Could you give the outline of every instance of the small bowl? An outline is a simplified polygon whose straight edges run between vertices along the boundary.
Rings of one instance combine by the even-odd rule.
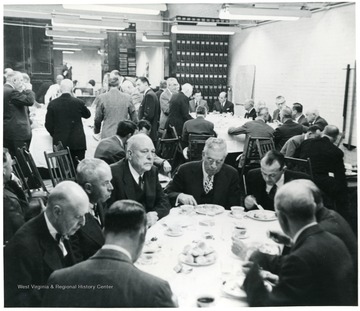
[[[203,295],[197,298],[197,307],[203,308],[206,307],[210,307],[214,306],[215,302],[215,297],[211,295]]]

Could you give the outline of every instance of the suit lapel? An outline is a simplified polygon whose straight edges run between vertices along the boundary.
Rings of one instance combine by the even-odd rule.
[[[132,175],[130,171],[128,161],[124,161],[124,168],[123,172],[124,172],[123,178],[124,186],[124,191],[128,200],[129,199],[135,200],[136,196],[134,184],[134,180]]]
[[[97,209],[98,215],[100,219],[101,224],[102,228],[104,226],[105,218],[104,203],[106,206],[106,203],[98,202],[97,205]]]
[[[146,204],[149,205],[150,208],[154,205],[153,202],[156,195],[156,178],[153,178],[153,171],[151,170],[149,171],[144,173],[144,189],[146,200]]]
[[[195,193],[197,193],[197,196],[200,198],[204,190],[203,187],[203,181],[204,177],[202,167],[202,161],[198,161],[197,165],[193,167],[192,173],[193,172],[191,179],[192,177],[193,183],[192,183],[195,188]],[[195,181],[196,179],[196,183]],[[198,177],[195,177],[196,176]]]
[[[81,229],[84,235],[86,235],[89,239],[94,241],[95,242],[100,245],[103,245],[104,239],[101,229],[97,221],[91,214],[86,214],[86,219],[87,225],[83,227]]]

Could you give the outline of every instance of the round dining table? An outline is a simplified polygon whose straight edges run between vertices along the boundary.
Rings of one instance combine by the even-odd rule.
[[[189,213],[183,213],[181,208],[172,208],[168,216],[161,219],[147,231],[146,239],[142,254],[135,264],[140,269],[168,281],[172,290],[178,301],[179,307],[196,307],[197,298],[201,296],[212,296],[215,300],[214,307],[237,307],[248,306],[245,292],[240,288],[245,278],[241,265],[256,248],[270,253],[277,254],[281,253],[281,247],[267,236],[267,230],[280,230],[280,226],[275,216],[272,220],[260,220],[249,216],[254,216],[254,212],[250,213],[244,213],[238,218],[233,217],[231,211],[225,210],[216,215],[193,212]],[[215,261],[207,265],[185,264],[183,254],[184,249],[198,245],[201,241],[208,248],[212,249]],[[232,237],[239,226],[246,228],[247,232],[240,241],[245,245],[246,256],[241,258],[232,253]],[[181,228],[178,236],[171,234],[175,228]]]

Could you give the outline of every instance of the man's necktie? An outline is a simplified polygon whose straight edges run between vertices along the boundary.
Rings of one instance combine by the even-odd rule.
[[[144,190],[144,185],[142,176],[139,176],[139,185],[142,190]]]
[[[271,189],[269,192],[269,196],[273,201],[277,190],[277,185],[275,184]]]
[[[206,194],[210,192],[213,188],[213,176],[208,175],[204,183],[204,190]]]
[[[66,238],[62,235],[59,233],[57,233],[56,236],[56,240],[62,252],[64,257],[68,254],[68,251],[66,246],[65,243]]]

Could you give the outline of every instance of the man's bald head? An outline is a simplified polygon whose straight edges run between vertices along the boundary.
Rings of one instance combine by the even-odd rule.
[[[73,82],[69,79],[65,79],[61,81],[60,85],[60,89],[61,93],[72,93],[73,86]]]
[[[134,84],[130,80],[126,80],[121,84],[121,88],[123,92],[130,95],[134,92],[135,88]]]
[[[193,90],[193,86],[191,84],[187,83],[186,83],[182,85],[182,92],[188,97],[190,97],[192,94]]]
[[[57,75],[56,79],[56,83],[60,85],[61,81],[65,80],[64,79],[64,76],[62,75]]]
[[[334,125],[326,125],[323,132],[323,136],[327,136],[332,142],[335,142],[339,134],[339,129]]]
[[[131,136],[127,142],[127,158],[130,163],[135,170],[141,175],[145,172],[151,170],[154,161],[155,151],[154,145],[151,139],[145,134],[140,133],[135,135]]]

